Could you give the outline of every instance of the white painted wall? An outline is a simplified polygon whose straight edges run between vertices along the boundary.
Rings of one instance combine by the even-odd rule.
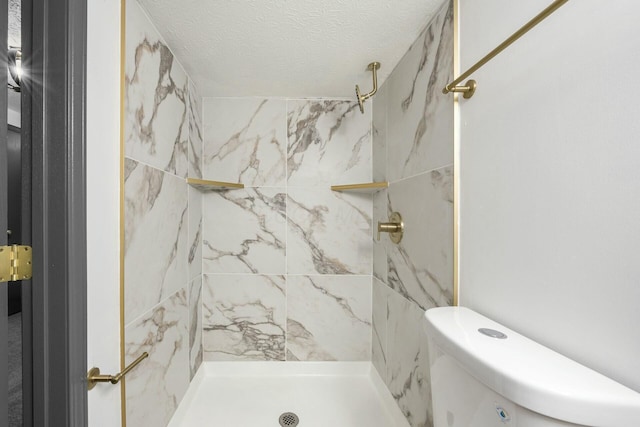
[[[105,373],[115,373],[120,371],[119,308],[119,190],[120,126],[120,2],[111,0],[90,0],[88,4],[87,120],[87,184],[88,294],[87,308],[88,312],[88,367],[97,366]],[[111,427],[120,425],[120,387],[107,384],[99,384],[88,393],[89,427]]]
[[[640,321],[640,104],[632,89],[640,74],[640,31],[637,24],[640,2],[629,0],[614,1],[584,0],[570,2],[474,75],[479,87],[473,99],[461,101],[461,304],[474,309],[570,357],[640,391],[640,334],[636,331]],[[515,2],[508,0],[461,0],[461,70],[473,63],[550,3],[546,0]]]

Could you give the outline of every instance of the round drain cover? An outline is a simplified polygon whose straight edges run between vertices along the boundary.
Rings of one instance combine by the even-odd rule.
[[[290,412],[287,412],[282,414],[279,418],[279,422],[282,427],[294,427],[298,425],[299,421],[299,420],[298,416],[294,413]]]

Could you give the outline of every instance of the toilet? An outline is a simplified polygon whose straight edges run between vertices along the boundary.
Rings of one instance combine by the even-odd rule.
[[[433,408],[434,427],[550,427],[563,426],[640,427],[640,394],[489,319],[467,308],[461,307],[442,307],[427,310],[424,317],[424,328],[428,337]]]

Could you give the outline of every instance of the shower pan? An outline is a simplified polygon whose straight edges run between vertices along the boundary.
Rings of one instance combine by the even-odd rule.
[[[370,362],[204,362],[168,427],[195,427],[205,425],[242,426],[258,426],[351,427],[409,427],[408,423]]]

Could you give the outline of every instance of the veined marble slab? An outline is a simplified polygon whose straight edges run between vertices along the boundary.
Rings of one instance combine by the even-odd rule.
[[[185,178],[189,168],[188,150],[189,128],[188,120],[189,100],[187,75],[135,0],[128,0],[127,5],[125,79],[125,156]]]
[[[186,292],[183,288],[129,325],[125,331],[125,363],[130,363],[144,352],[148,352],[149,356],[127,375],[126,381],[127,421],[130,426],[165,427],[169,421],[189,386],[189,337],[187,329],[188,319],[188,306]]]
[[[387,247],[389,244],[389,236],[385,233],[381,233],[378,241],[377,228],[375,228],[372,236],[373,244],[373,276],[387,284],[388,271],[387,258]],[[389,211],[388,192],[388,188],[377,192],[373,196],[373,216],[374,226],[377,227],[378,222],[387,222],[392,212]]]
[[[189,84],[189,167],[188,176],[194,178],[202,178],[203,163],[203,129],[202,124],[203,122],[202,113],[203,115],[202,100],[194,83],[190,79]]]
[[[287,280],[287,360],[323,360],[356,361],[370,360],[371,352],[371,276],[294,276],[288,275]]]
[[[411,425],[417,427],[427,427],[433,425],[433,416],[431,404],[431,394],[427,337],[422,328],[422,319],[424,312],[421,308],[394,292],[389,292],[388,297],[387,340],[387,387]]]
[[[183,179],[127,158],[125,164],[125,324],[127,324],[188,284],[188,208],[187,185]]]
[[[204,356],[205,360],[285,360],[286,285],[284,276],[244,275],[237,274],[233,275],[204,275],[204,313],[203,330]]]
[[[388,124],[387,121],[388,95],[387,96],[389,84],[384,83],[372,100],[372,176],[374,181],[388,181],[387,166],[387,152],[388,148],[387,135]],[[395,147],[395,141],[391,148]]]
[[[198,276],[190,282],[189,297],[189,342],[190,374],[190,379],[194,376],[203,361],[203,350],[202,337],[203,333],[202,320],[202,276]]]
[[[388,300],[390,293],[394,292],[384,283],[374,277],[372,281],[372,363],[383,380],[387,383],[387,342],[388,338],[387,325],[387,319],[389,315],[388,306]]]
[[[247,98],[205,98],[204,103],[205,143],[204,166],[204,177],[208,179],[242,183],[248,186],[274,186],[281,187],[285,186],[286,170],[286,101],[277,99]]]
[[[364,115],[360,113],[357,103],[352,101],[326,100],[288,100],[287,105],[288,140],[287,163],[288,186],[314,187],[324,185],[365,182],[371,182],[371,114],[369,109]]]
[[[285,251],[286,239],[286,189],[262,187],[214,192],[204,194],[203,267],[204,273],[244,273],[267,274],[284,274],[286,267]]]
[[[389,144],[387,151],[387,179],[394,181],[408,177],[453,163],[453,95],[443,94],[441,90],[453,78],[453,14],[451,2],[447,2],[403,58],[385,83],[387,100],[387,140]]]
[[[203,195],[199,190],[187,185],[188,197],[188,217],[189,221],[188,228],[188,253],[189,275],[189,281],[202,274],[202,259],[203,207]]]
[[[392,184],[388,190],[389,200],[388,212],[398,211],[402,213],[405,231],[402,241],[398,244],[393,244],[386,235],[384,242],[387,254],[388,266],[387,283],[398,292],[416,303],[425,310],[432,307],[451,305],[453,298],[453,183],[452,166],[426,173]]]
[[[371,195],[333,192],[327,187],[311,189],[288,187],[287,218],[287,240],[288,274],[371,274],[372,255],[371,229],[372,225],[371,212],[372,207]]]

